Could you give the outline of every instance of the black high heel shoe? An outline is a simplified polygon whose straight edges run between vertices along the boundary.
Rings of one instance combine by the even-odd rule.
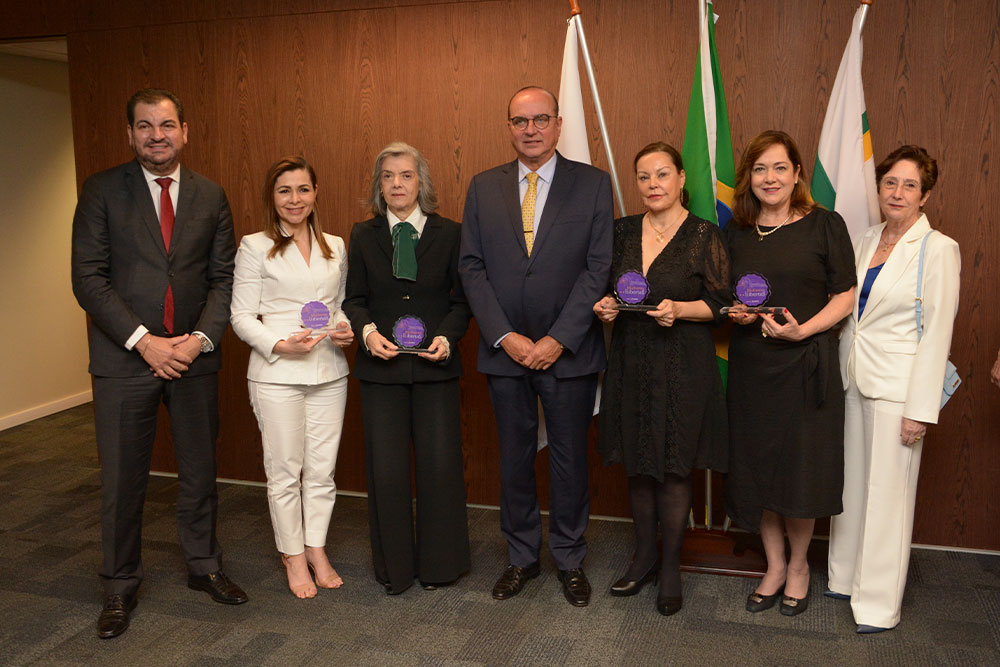
[[[637,595],[642,589],[646,583],[657,580],[659,568],[659,563],[655,563],[648,571],[637,580],[629,579],[624,576],[616,581],[611,587],[609,591],[610,595],[623,597]]]
[[[681,610],[682,606],[682,597],[676,597],[658,596],[657,598],[656,607],[659,613],[665,616],[670,616]]]

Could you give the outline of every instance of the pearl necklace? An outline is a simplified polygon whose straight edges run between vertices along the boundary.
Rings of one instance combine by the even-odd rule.
[[[790,212],[788,216],[785,220],[772,229],[766,232],[762,231],[756,220],[754,224],[758,237],[758,241],[762,241],[764,237],[774,233],[783,226],[790,220],[792,216],[792,212]]]

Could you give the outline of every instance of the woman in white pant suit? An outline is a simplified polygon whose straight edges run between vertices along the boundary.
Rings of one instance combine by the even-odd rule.
[[[855,244],[859,292],[840,341],[841,370],[846,391],[844,512],[832,518],[829,554],[829,597],[850,600],[858,633],[875,633],[898,625],[909,560],[916,489],[921,451],[927,426],[937,422],[943,383],[959,296],[960,257],[957,242],[932,229],[922,209],[937,178],[936,162],[920,147],[909,145],[894,150],[876,169],[879,202],[885,222],[870,228]],[[922,334],[919,338],[915,309],[920,249],[926,235],[922,282]]]
[[[316,179],[313,169],[301,156],[281,159],[269,169],[262,194],[269,218],[264,231],[244,236],[236,257],[231,317],[234,332],[252,348],[248,371],[249,396],[261,430],[268,499],[276,544],[285,566],[290,589],[298,598],[314,598],[318,587],[335,589],[343,583],[325,554],[326,535],[335,500],[334,474],[346,401],[348,365],[342,349],[353,341],[353,334],[342,308],[347,270],[346,250],[342,238],[321,232],[315,209]],[[314,331],[303,326],[303,305],[319,301],[330,313],[329,323]]]

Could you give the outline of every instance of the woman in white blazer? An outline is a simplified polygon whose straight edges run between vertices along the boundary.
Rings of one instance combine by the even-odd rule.
[[[960,258],[958,243],[939,232],[933,231],[922,209],[937,178],[937,164],[922,147],[907,145],[895,150],[876,167],[879,203],[886,222],[869,228],[855,244],[858,284],[862,285],[840,341],[840,366],[846,391],[844,512],[832,519],[829,552],[829,597],[850,600],[858,633],[875,633],[898,625],[909,560],[915,497],[922,443],[928,424],[937,423],[943,383],[959,296]],[[915,308],[921,248],[926,236],[922,282],[922,333],[919,337]]]
[[[348,319],[342,310],[347,270],[346,249],[342,239],[322,232],[315,213],[316,179],[313,168],[300,156],[281,159],[268,170],[263,193],[268,219],[265,231],[243,236],[237,256],[230,318],[236,334],[252,348],[247,375],[250,399],[261,430],[269,505],[276,544],[285,566],[290,589],[299,598],[313,598],[319,588],[338,588],[343,582],[329,562],[324,548],[336,492],[334,474],[346,402],[348,364],[342,349],[354,340]],[[303,305],[320,302],[310,308],[329,311],[329,322],[313,330],[303,326]]]

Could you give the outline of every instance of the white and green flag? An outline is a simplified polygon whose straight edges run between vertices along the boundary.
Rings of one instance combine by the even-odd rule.
[[[880,222],[877,198],[872,144],[866,111],[862,81],[862,44],[861,33],[863,10],[861,6],[855,15],[851,33],[840,64],[822,129],[811,186],[811,195],[816,202],[829,210],[835,210],[845,219],[852,240],[856,240],[870,225]]]

